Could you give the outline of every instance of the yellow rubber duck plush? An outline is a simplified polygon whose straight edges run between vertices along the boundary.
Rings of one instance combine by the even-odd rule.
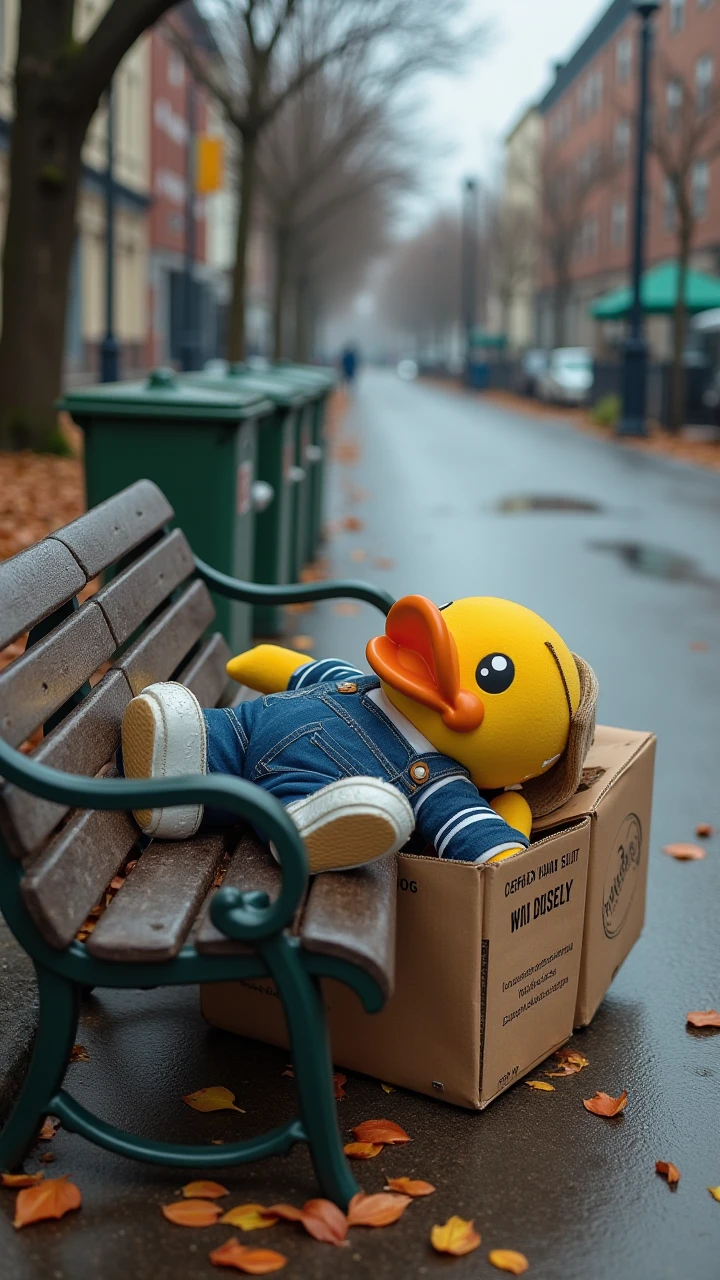
[[[384,634],[369,641],[366,652],[371,677],[338,658],[319,661],[275,645],[259,645],[228,662],[232,678],[266,696],[230,708],[202,710],[190,692],[177,684],[154,685],[135,698],[126,712],[123,730],[124,771],[131,776],[168,776],[168,770],[223,772],[243,776],[272,791],[286,806],[306,842],[312,871],[348,868],[403,847],[414,828],[440,857],[477,863],[508,857],[528,846],[533,816],[554,811],[576,791],[593,732],[598,685],[591,670],[541,617],[520,605],[495,598],[477,597],[456,601],[440,609],[420,595],[402,597],[389,611]],[[174,839],[194,833],[202,822],[222,821],[222,815],[204,815],[198,805],[187,810],[156,810],[136,815],[147,833]],[[190,723],[197,727],[197,751],[188,750]]]

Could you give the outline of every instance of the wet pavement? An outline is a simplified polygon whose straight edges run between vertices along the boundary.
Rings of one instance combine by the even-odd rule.
[[[720,1209],[705,1188],[720,1184],[720,1032],[685,1030],[685,1012],[720,1005],[720,838],[710,841],[704,862],[680,864],[660,854],[666,842],[692,839],[698,821],[720,826],[717,778],[720,740],[720,594],[716,580],[720,547],[720,477],[578,433],[565,423],[517,415],[477,398],[368,371],[361,382],[342,432],[360,447],[342,449],[334,473],[330,573],[371,579],[398,595],[419,590],[440,604],[466,594],[506,595],[540,611],[594,667],[601,681],[600,722],[655,731],[659,738],[646,929],[589,1029],[574,1038],[591,1065],[547,1095],[517,1085],[478,1115],[398,1089],[387,1096],[376,1081],[350,1074],[339,1113],[343,1127],[380,1114],[402,1123],[414,1141],[357,1167],[365,1190],[380,1190],[385,1175],[409,1174],[434,1181],[438,1193],[411,1205],[400,1223],[381,1231],[355,1229],[345,1251],[314,1243],[288,1223],[243,1237],[243,1243],[277,1248],[288,1256],[287,1276],[397,1280],[405,1276],[491,1276],[486,1250],[503,1247],[523,1251],[536,1278],[699,1280],[720,1274]],[[193,990],[99,994],[88,1001],[80,1035],[92,1061],[71,1066],[69,1088],[105,1118],[154,1137],[185,1141],[246,1136],[291,1114],[293,1082],[282,1075],[286,1055],[204,1027]],[[85,1194],[81,1214],[14,1234],[10,1193],[0,1197],[1,1275],[8,1278],[194,1280],[214,1274],[206,1253],[233,1233],[224,1226],[192,1231],[169,1225],[158,1210],[189,1177],[125,1161],[61,1132],[53,1141],[54,1171],[72,1174]],[[296,633],[316,635],[315,656],[341,655],[358,662],[381,621],[373,609],[328,603],[292,619]],[[291,1156],[218,1176],[232,1191],[232,1203],[304,1199],[315,1192],[308,1156],[298,1149]],[[436,1257],[428,1246],[429,1227],[454,1213],[474,1218],[484,1240],[477,1253],[455,1260]],[[211,1082],[231,1086],[247,1114],[197,1115],[181,1104],[181,1095]],[[580,1100],[600,1089],[615,1094],[626,1087],[630,1101],[623,1116],[609,1122],[585,1113]],[[682,1170],[676,1191],[654,1173],[655,1160],[671,1160]]]

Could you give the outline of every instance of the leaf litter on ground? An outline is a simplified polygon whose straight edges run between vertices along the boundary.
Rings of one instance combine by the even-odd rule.
[[[52,1219],[61,1219],[67,1212],[80,1208],[82,1201],[81,1192],[77,1186],[69,1181],[66,1176],[58,1179],[44,1180],[37,1185],[20,1190],[17,1195],[13,1226],[19,1229],[32,1223]]]
[[[438,1252],[450,1254],[454,1256],[463,1256],[477,1249],[481,1242],[481,1236],[474,1228],[474,1220],[465,1220],[453,1214],[443,1225],[436,1225],[432,1227],[430,1239],[432,1247]]]
[[[233,1237],[209,1253],[209,1261],[216,1266],[233,1268],[245,1274],[258,1275],[266,1275],[283,1269],[287,1262],[287,1257],[273,1250],[258,1248],[250,1248],[241,1244],[237,1238]]]
[[[222,1086],[210,1086],[184,1096],[182,1100],[193,1109],[202,1112],[212,1112],[222,1110],[233,1110],[245,1114],[244,1109],[235,1105],[235,1095],[228,1089]]]
[[[187,1199],[160,1206],[163,1216],[169,1221],[176,1225],[191,1228],[201,1228],[214,1225],[223,1212],[221,1206],[209,1200],[201,1199]]]
[[[368,1194],[359,1191],[349,1202],[347,1217],[349,1226],[383,1227],[398,1221],[413,1198],[409,1195],[390,1192]]]
[[[681,1176],[679,1169],[672,1162],[662,1161],[656,1161],[655,1168],[657,1173],[665,1177],[669,1185],[677,1184]]]
[[[705,1011],[692,1011],[686,1014],[686,1023],[696,1028],[720,1028],[720,1012],[716,1010],[707,1010]]]
[[[606,1093],[599,1091],[590,1099],[583,1099],[583,1105],[587,1111],[602,1117],[614,1117],[625,1109],[628,1099],[627,1091],[623,1090],[618,1098],[614,1098]]]

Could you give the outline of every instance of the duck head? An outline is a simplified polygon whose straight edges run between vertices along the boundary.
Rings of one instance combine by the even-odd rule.
[[[546,774],[562,758],[582,698],[580,665],[557,632],[537,614],[517,603],[490,597],[473,597],[452,602],[441,610],[423,596],[413,595],[400,598],[388,613],[385,634],[370,641],[366,651],[369,664],[379,677],[388,700],[437,748],[466,767],[480,790],[490,790],[517,785]]]

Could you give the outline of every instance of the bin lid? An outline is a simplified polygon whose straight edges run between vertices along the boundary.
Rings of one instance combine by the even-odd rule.
[[[203,371],[187,375],[187,380],[193,384],[219,390],[232,392],[234,388],[241,389],[264,395],[276,405],[295,409],[307,403],[314,397],[314,390],[306,383],[277,375],[273,369],[256,371],[243,364],[229,364],[225,371],[211,372]]]
[[[172,420],[233,423],[247,418],[271,413],[273,405],[261,388],[245,387],[231,382],[221,390],[180,376],[171,369],[157,368],[143,380],[101,384],[95,386],[76,388],[66,393],[59,405],[77,420],[93,417],[109,417],[116,418],[139,417]]]
[[[315,366],[295,364],[288,361],[278,361],[271,366],[272,372],[285,376],[292,377],[302,384],[316,387],[319,393],[329,391],[337,382],[337,373],[335,369],[329,366]]]

